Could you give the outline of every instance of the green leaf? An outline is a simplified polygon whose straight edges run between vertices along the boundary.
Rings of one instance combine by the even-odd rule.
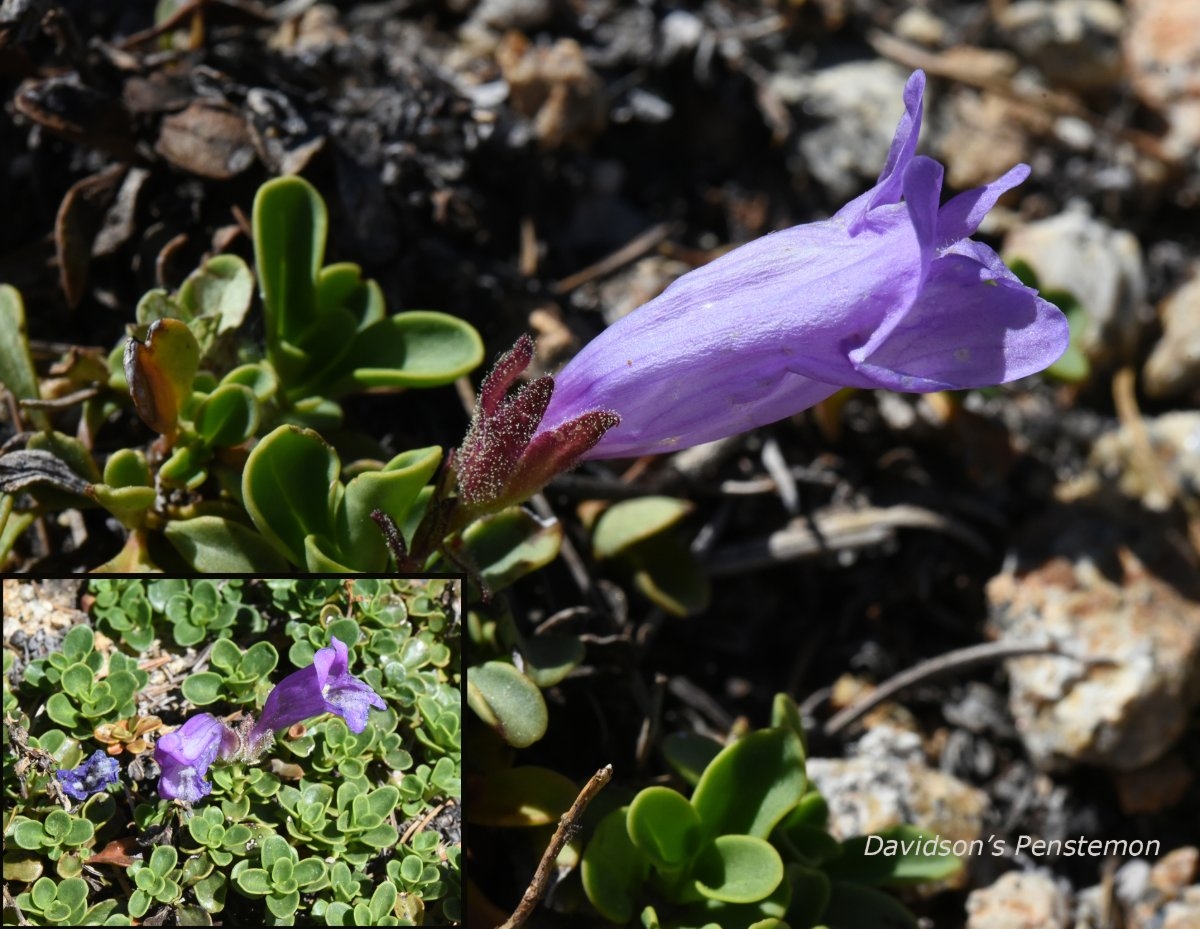
[[[46,704],[47,715],[56,723],[69,729],[74,728],[80,719],[74,706],[63,693],[55,693],[50,696]]]
[[[289,176],[270,180],[257,191],[253,208],[255,259],[262,294],[269,354],[287,380],[287,363],[279,365],[275,351],[282,342],[298,344],[301,336],[317,322],[316,278],[323,259],[327,229],[327,211],[321,196],[311,184],[299,177]]]
[[[346,485],[345,495],[338,515],[340,548],[352,565],[362,571],[381,571],[387,564],[387,548],[380,529],[369,514],[377,508],[392,517],[398,525],[403,524],[419,493],[436,471],[442,456],[441,447],[433,446],[409,451],[395,457],[382,470],[362,472]]]
[[[129,905],[129,909],[130,915],[139,918],[147,912],[152,901],[149,895],[140,889],[138,889],[130,896]]]
[[[277,835],[270,835],[263,841],[260,854],[263,867],[267,869],[272,869],[277,861],[287,859],[292,861],[296,860],[296,854],[285,839]]]
[[[632,919],[641,885],[649,875],[651,865],[630,840],[626,827],[627,807],[622,807],[608,814],[599,824],[582,857],[581,870],[582,883],[588,899],[605,918],[613,922],[624,924]]]
[[[348,309],[358,320],[355,330],[359,330],[383,317],[384,309],[381,298],[376,302],[371,294],[362,293],[367,290],[367,282],[363,280],[361,267],[352,263],[336,263],[320,269],[316,280],[318,313],[323,316],[331,314],[340,309]]]
[[[156,846],[150,857],[149,865],[156,875],[165,878],[167,874],[176,867],[178,859],[177,851],[172,846]]]
[[[63,671],[60,683],[63,690],[68,694],[74,697],[81,697],[90,693],[94,679],[93,673],[90,667],[82,663],[77,663],[69,666]]]
[[[305,537],[304,544],[305,556],[303,566],[309,573],[318,574],[329,574],[344,575],[354,573],[354,569],[344,564],[339,560],[341,556],[331,551],[333,546],[329,539],[312,534]]]
[[[292,915],[296,910],[299,904],[299,893],[295,890],[281,895],[274,894],[267,896],[265,901],[269,911],[278,919],[284,919]]]
[[[605,559],[619,555],[637,544],[662,532],[682,519],[695,508],[689,501],[661,496],[645,496],[616,503],[603,512],[597,523],[593,535],[593,552],[598,559]]]
[[[509,745],[518,748],[528,747],[544,735],[548,722],[547,708],[540,691],[528,678],[510,664],[496,661],[491,661],[472,668],[467,678],[467,702],[480,718],[499,733]]]
[[[40,848],[44,845],[54,844],[47,835],[41,823],[35,820],[27,819],[20,819],[12,831],[12,837],[15,844],[21,848],[29,850],[35,850]]]
[[[200,906],[210,913],[220,912],[224,907],[225,898],[228,884],[226,874],[217,872],[211,874],[194,885],[192,889]]]
[[[462,539],[471,563],[477,566],[484,580],[493,593],[501,590],[527,574],[550,563],[557,556],[561,543],[563,530],[561,524],[555,520],[543,521],[522,507],[514,506],[495,514],[478,519],[463,531]]]
[[[842,844],[823,828],[807,825],[791,825],[789,816],[780,826],[776,834],[777,844],[793,858],[804,865],[819,866],[838,858],[842,853]]]
[[[193,317],[208,316],[217,318],[217,334],[238,328],[243,322],[250,307],[253,296],[254,280],[251,271],[240,257],[230,254],[221,254],[210,259],[189,275],[180,288],[177,299]]]
[[[398,833],[395,827],[385,823],[360,834],[357,840],[373,848],[382,849],[394,846],[398,839]]]
[[[793,808],[803,794],[806,786],[804,753],[798,737],[790,730],[768,729],[751,733],[721,751],[706,769],[692,797],[692,803],[700,817],[707,835],[742,834],[765,838],[779,821]]]
[[[62,881],[57,888],[57,900],[64,904],[72,911],[82,908],[86,902],[88,891],[88,886],[82,878],[73,877]]]
[[[140,451],[131,449],[119,449],[110,456],[104,468],[103,482],[113,488],[152,488],[153,483],[148,465],[144,456]]]
[[[627,827],[632,843],[641,850],[653,864],[665,871],[680,869],[696,854],[700,846],[701,826],[699,818],[691,804],[682,794],[664,786],[651,786],[640,791],[630,804],[627,819]]]
[[[396,807],[399,800],[399,790],[393,785],[384,785],[370,792],[366,797],[370,811],[373,815],[382,819],[388,817]]]
[[[292,859],[287,857],[282,857],[275,860],[271,868],[271,878],[272,884],[278,887],[292,880],[295,865]]]
[[[695,865],[696,888],[704,897],[729,903],[751,903],[765,899],[778,887],[784,876],[784,866],[778,852],[765,840],[753,835],[718,835],[700,854]]]
[[[130,338],[125,350],[124,369],[135,409],[146,424],[161,435],[175,435],[179,413],[191,396],[192,386],[199,364],[199,345],[186,323],[173,319],[161,319],[151,324],[144,343]]]
[[[154,288],[143,294],[135,309],[135,321],[140,326],[147,326],[154,321],[164,318],[185,319],[190,318],[189,312],[179,304],[175,297],[162,288]]]
[[[206,815],[197,814],[187,823],[187,827],[194,840],[202,845],[208,845],[214,823],[209,820]]]
[[[127,529],[134,529],[142,524],[147,510],[154,504],[156,493],[154,487],[129,487],[115,488],[102,483],[91,485],[88,489],[88,495],[109,512]]]
[[[261,868],[249,868],[237,874],[236,879],[239,888],[245,893],[256,896],[264,896],[272,892],[272,886],[268,872]]]
[[[270,366],[264,363],[248,363],[233,369],[222,378],[220,386],[236,384],[249,388],[253,393],[258,401],[265,403],[273,397],[278,389],[278,378]]]
[[[138,690],[140,686],[138,679],[130,672],[122,670],[110,673],[100,686],[107,686],[114,700],[117,707],[122,707],[129,701]]]
[[[57,898],[57,886],[53,880],[43,876],[35,882],[30,892],[31,899],[37,908],[43,910]]]
[[[483,361],[484,349],[479,333],[468,323],[448,314],[429,311],[409,311],[379,320],[357,334],[346,354],[326,379],[330,389],[322,391],[333,396],[370,388],[434,387],[448,384],[476,368]]]
[[[792,887],[792,903],[788,911],[789,920],[796,926],[816,926],[825,912],[831,893],[831,883],[827,875],[817,869],[789,863],[786,869],[786,876]]]
[[[218,387],[201,402],[193,414],[194,427],[201,438],[210,446],[225,447],[238,445],[254,435],[258,427],[260,418],[259,403],[250,387],[234,384],[227,384]]]
[[[420,879],[424,867],[421,858],[415,855],[405,856],[401,864],[400,871],[400,875],[403,880],[410,885],[416,884]]]
[[[86,819],[78,817],[72,817],[67,832],[62,836],[61,844],[76,847],[86,844],[94,835],[95,829],[91,822]]]
[[[172,520],[164,527],[164,535],[192,569],[198,572],[226,575],[238,573],[279,574],[288,572],[288,562],[270,542],[252,529],[235,521],[215,516],[207,515],[185,520]]]
[[[225,638],[216,640],[209,654],[209,660],[212,665],[221,669],[226,672],[232,672],[238,669],[243,659],[243,654],[240,648],[230,640]],[[261,642],[255,645],[264,645],[273,650],[269,643]]]
[[[189,675],[183,682],[182,687],[183,694],[187,700],[198,706],[204,706],[216,701],[221,693],[223,682],[223,678],[218,674],[206,671]]]
[[[708,737],[689,732],[668,734],[663,740],[662,751],[668,763],[687,783],[694,785],[698,782],[703,772],[723,748],[721,744]]]
[[[63,838],[69,830],[71,819],[70,815],[61,809],[55,809],[48,815],[44,823],[44,828],[47,835],[52,838],[55,844],[62,844]]]
[[[191,442],[177,445],[173,453],[159,468],[159,478],[165,483],[194,491],[207,480],[208,474],[207,467],[212,456],[211,449],[199,442]]]
[[[682,617],[694,615],[707,608],[710,598],[710,589],[707,575],[685,542],[676,535],[669,533],[648,540],[638,545],[624,556],[634,565],[634,585],[646,597],[672,615]]]
[[[268,675],[278,664],[278,654],[273,645],[267,642],[258,642],[249,648],[240,662],[240,675],[248,679],[266,680]]]
[[[472,793],[466,817],[471,824],[495,827],[527,827],[548,825],[555,822],[573,803],[578,793],[578,787],[572,780],[554,770],[536,766],[517,766],[491,771],[480,777]]]
[[[370,913],[374,924],[379,926],[386,916],[390,915],[397,898],[397,890],[392,883],[386,881],[377,886],[369,904]]]
[[[332,529],[331,513],[334,509],[339,486],[340,463],[332,448],[315,432],[291,426],[281,426],[262,439],[248,457],[243,477],[243,496],[246,508],[259,531],[297,565],[305,565],[305,539],[311,535],[328,538]]]
[[[12,285],[2,284],[0,288],[0,381],[5,384],[17,400],[26,399],[40,399],[39,386],[27,340],[25,308],[20,294]],[[29,410],[25,413],[38,430],[50,429],[50,423],[45,410]]]
[[[833,882],[830,899],[822,920],[827,929],[861,929],[868,926],[884,929],[918,929],[918,921],[898,900],[881,890],[854,882]]]
[[[322,860],[310,857],[299,862],[294,869],[293,878],[301,888],[320,882],[326,875],[326,865]]]
[[[527,676],[540,688],[552,687],[561,682],[585,658],[585,646],[577,636],[552,632],[538,635],[524,640],[522,652],[525,662]]]
[[[174,907],[174,914],[177,925],[182,926],[212,926],[213,922],[210,913],[202,907],[187,905]]]

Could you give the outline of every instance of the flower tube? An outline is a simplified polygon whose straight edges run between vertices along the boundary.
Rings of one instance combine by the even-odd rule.
[[[917,70],[903,91],[905,108],[878,183],[827,220],[786,229],[748,243],[679,278],[660,295],[604,330],[554,377],[553,390],[530,444],[594,410],[616,411],[620,418],[580,457],[594,459],[670,452],[768,424],[807,408],[846,386],[924,392],[994,385],[1026,376],[1052,364],[1067,349],[1068,329],[1064,314],[1014,277],[994,251],[970,238],[1000,196],[1029,176],[1029,167],[1019,164],[993,182],[940,203],[943,169],[937,161],[914,154],[922,118],[925,75]]]

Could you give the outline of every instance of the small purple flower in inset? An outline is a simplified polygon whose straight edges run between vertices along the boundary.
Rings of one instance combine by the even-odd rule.
[[[269,693],[260,718],[248,735],[249,746],[262,746],[273,732],[326,712],[342,716],[351,732],[360,733],[365,729],[370,707],[385,709],[386,705],[371,687],[348,673],[348,646],[335,637],[330,647],[318,650],[311,665],[287,676]]]
[[[84,800],[89,796],[102,791],[111,785],[117,783],[120,765],[116,758],[107,754],[103,751],[97,750],[83,763],[72,769],[61,769],[55,773],[64,792],[76,800]]]
[[[938,162],[915,154],[926,77],[917,70],[906,83],[903,115],[877,184],[826,220],[786,229],[750,242],[679,278],[655,299],[614,323],[581,350],[543,391],[535,430],[521,422],[520,440],[533,449],[566,425],[598,411],[614,410],[620,421],[605,430],[580,454],[582,458],[630,457],[674,451],[771,423],[811,406],[846,386],[924,392],[999,384],[1040,371],[1060,357],[1069,343],[1065,315],[1016,278],[993,250],[970,239],[1001,195],[1027,178],[1030,168],[1019,164],[995,181],[941,203],[943,168]],[[492,480],[510,481],[502,468]]]
[[[205,777],[207,770],[218,757],[229,758],[238,750],[238,739],[235,733],[224,723],[207,712],[190,718],[177,730],[159,738],[155,747],[155,759],[161,769],[159,792],[164,798],[184,800],[189,803],[195,803],[211,792],[212,786]]]

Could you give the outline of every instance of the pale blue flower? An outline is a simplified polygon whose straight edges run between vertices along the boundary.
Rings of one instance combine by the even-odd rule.
[[[878,183],[827,220],[790,228],[748,243],[681,277],[653,300],[613,324],[580,351],[557,376],[530,445],[590,411],[614,411],[620,418],[582,457],[595,459],[669,452],[765,425],[811,406],[846,386],[924,392],[999,384],[1043,370],[1067,349],[1068,329],[1064,314],[1019,281],[991,248],[969,239],[999,197],[1029,176],[1028,166],[1018,165],[997,180],[940,204],[944,168],[937,161],[914,154],[922,118],[924,74],[917,70],[906,83],[903,115]]]

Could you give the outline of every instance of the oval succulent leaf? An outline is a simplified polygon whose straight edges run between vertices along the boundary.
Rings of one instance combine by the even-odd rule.
[[[284,341],[294,343],[317,319],[316,278],[323,259],[327,229],[327,212],[324,202],[314,187],[302,178],[290,176],[270,180],[260,188],[254,200],[253,221],[256,266],[258,270],[268,337],[268,348]]]
[[[333,394],[369,388],[433,387],[447,384],[477,368],[484,358],[483,342],[474,327],[457,317],[435,311],[408,311],[381,319],[358,333],[346,354],[339,363],[340,378],[331,381]]]
[[[471,669],[467,685],[467,702],[482,720],[497,731],[509,745],[518,748],[528,747],[544,735],[548,722],[548,712],[540,691],[528,678],[509,663],[490,661]]]
[[[248,457],[243,476],[243,492],[246,508],[259,531],[287,555],[294,565],[304,565],[306,560],[306,539],[311,536],[328,537],[332,529],[331,509],[339,484],[340,463],[332,448],[315,432],[291,426],[281,426],[262,439]]]
[[[670,870],[683,867],[699,851],[701,828],[700,819],[689,801],[682,794],[663,786],[653,786],[640,791],[630,805],[626,824],[631,840],[659,869]]]
[[[783,862],[775,848],[763,839],[747,835],[723,835],[716,838],[700,855],[696,863],[696,887],[704,897],[729,903],[751,903],[765,899],[777,888],[784,875]]]
[[[768,729],[749,734],[721,751],[705,770],[692,797],[692,802],[708,835],[743,834],[765,838],[775,826],[798,802],[806,787],[803,749],[797,736],[788,729]]]
[[[258,427],[260,416],[259,406],[256,396],[250,388],[239,384],[227,384],[220,386],[205,398],[195,410],[193,418],[195,429],[205,443],[212,446],[223,447],[238,445],[254,435]]]

